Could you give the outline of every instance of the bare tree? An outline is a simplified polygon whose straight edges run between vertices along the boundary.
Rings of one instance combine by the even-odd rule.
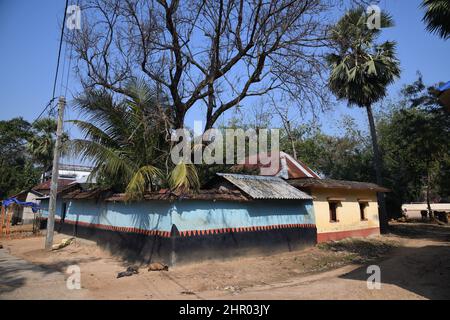
[[[67,40],[73,43],[78,61],[77,68],[83,88],[102,87],[122,95],[128,95],[125,84],[132,78],[141,78],[155,84],[168,97],[170,106],[168,116],[174,128],[183,128],[185,114],[195,105],[202,105],[205,109],[205,129],[211,128],[220,116],[228,110],[239,105],[246,97],[259,96],[278,90],[288,93],[291,97],[313,105],[323,91],[321,75],[323,69],[321,52],[326,40],[326,14],[330,1],[320,0],[172,0],[85,0],[83,8],[82,30]]]
[[[290,120],[288,108],[278,106],[278,105],[274,104],[273,105],[275,112],[279,117],[281,121],[287,136],[288,140],[290,141],[292,152],[294,158],[297,159],[297,151],[295,145],[296,138],[294,136],[292,129],[292,121]]]

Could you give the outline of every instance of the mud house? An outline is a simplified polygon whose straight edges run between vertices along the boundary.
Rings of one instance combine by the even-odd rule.
[[[297,249],[316,244],[316,230],[312,197],[290,185],[281,178],[232,174],[218,174],[208,188],[195,193],[177,194],[164,190],[147,194],[142,202],[126,202],[123,194],[111,194],[107,191],[99,189],[86,190],[81,183],[69,185],[58,193],[56,230],[67,234],[94,240],[100,245],[131,260],[152,261],[163,261],[172,265],[209,259],[252,254],[260,254]],[[47,214],[48,198],[44,197],[40,199],[43,216]]]
[[[388,192],[389,190],[372,183],[327,179],[322,177],[311,169],[301,161],[295,159],[287,153],[280,152],[279,159],[279,164],[276,171],[270,173],[270,175],[280,177],[292,186],[312,196],[317,232],[317,241],[321,242],[359,236],[365,237],[374,234],[379,234],[379,220],[378,211],[377,192]],[[239,167],[248,169],[257,170],[262,166],[257,162],[248,158],[245,164]],[[237,165],[235,169],[239,169]]]

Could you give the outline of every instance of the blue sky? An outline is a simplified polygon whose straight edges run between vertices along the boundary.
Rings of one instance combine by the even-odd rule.
[[[51,96],[56,61],[60,27],[64,6],[64,0],[43,0],[39,1],[25,0],[0,0],[0,65],[1,75],[0,79],[1,111],[0,116],[1,120],[19,116],[31,121],[38,115]],[[450,52],[450,41],[445,41],[425,31],[425,27],[421,20],[423,13],[419,6],[420,0],[381,0],[380,4],[383,10],[388,10],[393,16],[396,26],[384,32],[382,39],[396,40],[398,44],[398,54],[402,69],[402,76],[390,89],[391,96],[395,96],[403,85],[416,79],[416,71],[420,70],[427,84],[450,80],[450,66],[448,59]],[[365,111],[357,108],[348,109],[345,104],[336,103],[333,111],[320,115],[320,122],[325,131],[330,133],[339,132],[338,121],[344,115],[350,115],[356,119],[361,128],[367,127]],[[69,83],[69,89],[68,93],[77,91],[78,85],[76,79],[71,77]],[[192,112],[188,116],[187,123],[191,122],[196,115]],[[57,95],[64,92],[58,82]],[[74,114],[69,108],[67,116],[73,118]]]

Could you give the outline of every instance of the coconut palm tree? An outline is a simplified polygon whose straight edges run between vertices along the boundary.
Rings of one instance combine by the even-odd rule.
[[[71,141],[71,151],[82,159],[92,161],[94,169],[91,174],[91,178],[95,177],[98,183],[113,188],[118,191],[125,191],[127,197],[131,200],[142,198],[145,192],[154,189],[167,185],[175,189],[197,188],[199,184],[195,168],[191,165],[181,163],[174,165],[168,164],[170,146],[166,138],[169,130],[164,115],[168,116],[168,109],[159,100],[155,91],[141,81],[133,81],[126,87],[132,98],[116,101],[111,94],[103,90],[91,90],[76,99],[76,108],[81,111],[81,116],[87,120],[71,120],[81,131],[84,135],[84,139],[75,139]]]
[[[423,0],[422,7],[426,9],[426,12],[424,16],[423,20],[427,25],[427,30],[432,33],[436,33],[442,38],[446,40],[450,38],[450,1],[446,0]]]
[[[369,123],[372,142],[377,183],[382,186],[382,163],[372,109],[372,105],[385,97],[388,85],[392,83],[400,74],[399,63],[395,56],[395,43],[387,41],[380,44],[375,43],[381,31],[380,29],[369,29],[366,24],[367,19],[363,9],[353,9],[346,13],[331,30],[330,34],[335,51],[327,56],[327,61],[330,68],[329,88],[338,99],[348,101],[348,105],[354,105],[366,109]],[[387,231],[387,219],[384,196],[379,194],[381,231]],[[381,16],[381,27],[390,27],[393,23],[390,16],[384,13]]]

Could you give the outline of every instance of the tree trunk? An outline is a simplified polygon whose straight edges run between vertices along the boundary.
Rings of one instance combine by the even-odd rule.
[[[173,123],[174,127],[173,129],[183,129],[184,127],[184,123],[186,112],[185,106],[183,104],[179,103],[180,104],[174,104],[174,107],[175,111]]]
[[[294,158],[295,159],[297,160],[297,154],[295,146],[295,142],[294,139],[292,135],[291,128],[289,120],[285,122],[287,123],[286,124],[287,132],[288,136],[291,143],[292,150]]]
[[[426,192],[426,196],[427,208],[430,221],[433,220],[434,216],[431,208],[430,197],[430,178],[429,169],[429,165],[427,162],[427,181]]]
[[[383,186],[382,171],[382,160],[379,148],[376,130],[372,110],[370,103],[366,107],[370,129],[374,158],[374,166],[376,174],[376,181],[379,186]],[[383,233],[388,233],[388,219],[386,210],[385,197],[384,193],[377,193],[379,208],[380,232]]]

